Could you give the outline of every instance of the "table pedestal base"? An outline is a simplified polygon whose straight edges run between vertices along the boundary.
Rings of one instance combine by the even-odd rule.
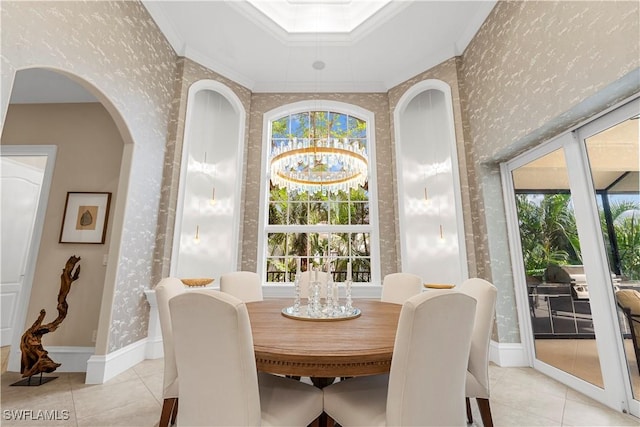
[[[321,389],[331,384],[335,381],[335,377],[310,377],[311,380],[314,386]],[[318,420],[319,427],[327,427],[334,426],[334,421],[323,411]]]
[[[332,377],[310,377],[311,380],[314,386],[318,388],[322,389],[327,386],[333,384],[336,378]]]

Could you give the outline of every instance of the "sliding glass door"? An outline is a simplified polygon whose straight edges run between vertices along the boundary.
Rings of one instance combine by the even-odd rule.
[[[558,148],[517,168],[512,171],[527,291],[536,358],[550,365],[574,375],[599,387],[603,387],[603,383],[594,330],[588,287],[585,282],[585,275],[576,223],[574,203],[570,189],[564,148]]]
[[[569,133],[563,135],[503,165],[503,180],[510,221],[509,226],[515,279],[519,297],[519,309],[528,314],[521,330],[534,367],[613,408],[640,415],[640,371],[640,225],[639,164],[638,137],[640,101],[635,100]],[[637,323],[632,315],[638,311]]]
[[[630,380],[631,391],[635,400],[640,400],[640,315],[640,192],[639,188],[640,178],[638,170],[640,165],[639,140],[640,121],[638,108],[628,108],[618,110],[578,130],[577,138],[584,145],[589,163],[590,177],[594,187],[591,195],[596,201],[599,216],[601,245],[605,248],[608,271],[612,279],[610,284],[613,295],[613,312],[617,314],[620,343],[624,362],[621,367],[624,375]]]

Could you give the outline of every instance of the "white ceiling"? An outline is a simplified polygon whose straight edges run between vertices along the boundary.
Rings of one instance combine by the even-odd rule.
[[[173,1],[141,0],[178,54],[189,58],[257,92],[385,92],[392,87],[450,58],[462,53],[497,1],[324,0],[252,0],[258,7],[245,0],[221,1]],[[83,89],[57,74],[40,70],[18,72],[10,103],[57,102],[95,102]],[[373,13],[365,22],[358,23],[358,14]],[[266,16],[264,12],[272,14],[279,24]],[[318,62],[323,69],[317,70],[311,65]],[[291,26],[288,32],[282,27]]]
[[[339,10],[316,14],[315,19],[309,17],[309,12],[299,12],[300,21],[309,21],[308,32],[288,32],[247,1],[156,1],[142,0],[145,6],[179,55],[188,57],[257,92],[328,92],[382,92],[454,56],[461,54],[495,5],[495,1],[391,1],[350,32],[318,32],[313,28],[324,28],[323,17],[329,16],[338,19],[347,15]],[[307,1],[293,0],[279,0],[293,7],[293,3],[303,3],[337,7],[346,1],[334,0]],[[325,64],[325,68],[318,72],[311,65],[318,60]],[[348,7],[354,8],[366,1],[360,1]],[[262,2],[274,6],[278,0]]]

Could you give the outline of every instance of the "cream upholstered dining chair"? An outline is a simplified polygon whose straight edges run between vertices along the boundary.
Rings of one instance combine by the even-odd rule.
[[[159,427],[166,427],[175,423],[178,409],[178,380],[174,350],[174,344],[168,303],[171,298],[184,292],[185,288],[180,279],[169,277],[161,280],[155,288],[156,300],[157,300],[160,323],[163,340],[164,363],[163,386],[163,403],[160,420]]]
[[[390,374],[351,378],[323,388],[325,412],[343,427],[354,426],[436,426],[465,425],[464,408],[465,376],[468,359],[476,302],[473,298],[454,290],[436,290],[411,297],[402,305],[394,346]]]
[[[467,371],[466,388],[466,402],[467,418],[469,423],[473,422],[470,404],[470,398],[476,399],[483,423],[485,427],[492,427],[493,425],[489,401],[490,391],[488,370],[489,360],[489,348],[495,314],[495,307],[497,295],[497,290],[495,286],[486,280],[478,278],[471,278],[466,280],[458,287],[458,291],[466,294],[476,299],[477,305]]]
[[[179,376],[180,414],[177,425],[192,426],[308,426],[322,413],[322,391],[310,385],[282,377],[257,372],[250,321],[245,303],[231,295],[220,292],[195,290],[175,297],[169,303],[174,334],[176,362]]]
[[[383,280],[381,299],[381,301],[402,304],[410,297],[422,292],[422,281],[421,277],[410,273],[392,273],[385,276]]]
[[[258,273],[247,271],[238,271],[224,274],[220,276],[220,291],[230,294],[245,302],[263,301],[263,295],[262,284]]]

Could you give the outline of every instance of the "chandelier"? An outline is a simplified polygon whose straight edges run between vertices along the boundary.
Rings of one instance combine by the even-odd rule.
[[[333,193],[339,191],[344,191],[364,185],[368,177],[368,157],[365,149],[360,147],[358,140],[352,141],[347,138],[327,138],[317,139],[296,137],[289,139],[273,140],[270,167],[270,177],[273,185],[292,191],[314,193],[319,191]]]

